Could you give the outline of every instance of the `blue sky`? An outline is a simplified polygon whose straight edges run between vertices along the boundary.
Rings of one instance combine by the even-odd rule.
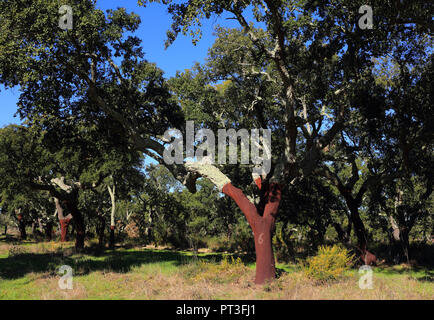
[[[168,78],[175,75],[177,70],[182,71],[192,67],[195,62],[203,62],[207,54],[207,50],[213,43],[215,39],[213,35],[214,27],[220,24],[225,26],[238,27],[232,20],[228,20],[221,18],[216,18],[203,22],[203,37],[199,43],[195,46],[191,43],[191,37],[180,36],[171,47],[166,50],[164,48],[164,42],[166,38],[166,31],[170,28],[171,20],[165,6],[158,4],[150,4],[146,8],[138,7],[136,0],[104,0],[99,2],[98,5],[102,10],[111,9],[115,9],[120,6],[126,8],[128,12],[133,11],[141,16],[142,23],[136,35],[143,40],[142,46],[148,61],[157,63],[157,66],[163,70]],[[0,127],[13,123],[21,123],[19,117],[14,118],[14,115],[17,110],[16,104],[20,95],[19,88],[15,88],[6,90],[0,84]]]

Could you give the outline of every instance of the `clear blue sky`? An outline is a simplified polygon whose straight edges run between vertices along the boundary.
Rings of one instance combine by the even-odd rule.
[[[213,35],[214,27],[219,24],[232,27],[239,27],[232,20],[228,20],[221,18],[203,22],[203,39],[195,46],[192,45],[190,37],[180,36],[171,47],[166,50],[164,48],[164,42],[166,38],[166,31],[170,28],[171,20],[164,5],[156,4],[150,4],[146,8],[138,7],[136,0],[100,0],[98,5],[102,10],[111,9],[115,9],[120,6],[126,8],[128,12],[133,11],[141,16],[142,23],[136,35],[143,40],[142,46],[148,61],[157,63],[158,67],[164,70],[167,78],[175,75],[177,70],[182,71],[192,67],[195,62],[203,62],[207,54],[207,50],[213,43],[215,39]],[[0,85],[0,127],[13,123],[21,123],[19,117],[13,118],[17,109],[16,105],[20,93],[18,88],[6,90]]]

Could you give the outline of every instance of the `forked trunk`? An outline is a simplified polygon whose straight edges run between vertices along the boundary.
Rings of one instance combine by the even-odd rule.
[[[281,184],[273,182],[269,184],[267,179],[263,181],[264,175],[260,176],[256,171],[252,173],[254,181],[260,191],[260,201],[256,206],[242,191],[232,185],[230,179],[223,174],[219,169],[212,165],[195,162],[189,162],[185,165],[191,172],[195,172],[208,179],[222,192],[234,200],[245,216],[254,234],[256,255],[256,271],[255,284],[263,284],[274,279],[276,274],[274,256],[272,248],[272,233],[274,230],[276,217],[281,198]]]
[[[256,271],[255,284],[264,284],[274,279],[276,275],[275,260],[272,245],[272,232],[274,229],[277,212],[281,197],[280,185],[274,183],[270,184],[267,189],[263,194],[263,216],[259,215],[256,206],[245,196],[241,190],[228,183],[221,190],[235,201],[245,215],[248,222],[253,232],[255,241],[256,261]],[[261,188],[261,184],[257,182],[258,187]]]
[[[59,199],[55,198],[56,210],[57,212],[60,225],[61,237],[61,242],[65,242],[68,241],[68,227],[72,218],[72,214],[68,214],[65,218],[64,214],[64,210],[65,202],[63,203],[63,207],[60,203]]]

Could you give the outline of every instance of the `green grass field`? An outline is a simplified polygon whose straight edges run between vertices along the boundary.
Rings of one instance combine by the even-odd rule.
[[[319,284],[307,278],[298,265],[278,264],[279,278],[267,286],[258,286],[254,285],[254,264],[249,257],[234,257],[224,258],[224,254],[210,253],[200,253],[196,256],[191,252],[152,249],[140,247],[126,248],[118,248],[114,251],[99,252],[91,246],[82,254],[75,254],[72,249],[73,243],[62,244],[53,242],[13,244],[0,242],[0,299],[434,299],[434,270],[414,267],[410,268],[403,265],[391,267],[378,267],[373,270],[373,288],[364,290],[358,288],[359,276],[357,268],[350,270],[343,279],[335,282]],[[73,270],[73,289],[60,289],[58,283],[61,276],[58,272],[61,265],[69,265]]]

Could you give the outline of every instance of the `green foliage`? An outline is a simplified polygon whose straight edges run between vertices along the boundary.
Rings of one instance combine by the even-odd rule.
[[[255,252],[254,240],[253,233],[250,227],[243,216],[239,216],[237,224],[235,225],[233,233],[230,239],[230,248],[235,251],[251,253]]]
[[[26,247],[23,246],[19,244],[12,244],[8,249],[8,257],[13,257],[21,255],[26,253],[27,252]]]
[[[276,228],[275,233],[273,239],[273,246],[277,261],[287,262],[294,257],[294,252],[293,247],[289,238],[291,233],[287,228],[288,226],[285,227],[283,223],[280,222],[276,224]]]
[[[308,277],[321,282],[340,279],[344,276],[345,271],[349,269],[353,265],[354,257],[347,249],[337,245],[331,246],[319,246],[317,255],[307,259],[304,268],[304,272]]]

